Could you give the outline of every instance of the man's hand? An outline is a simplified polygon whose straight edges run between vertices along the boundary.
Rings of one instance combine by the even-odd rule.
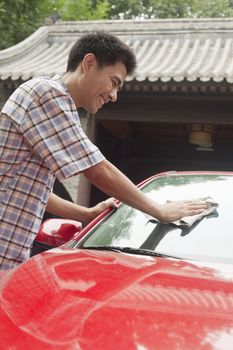
[[[84,206],[79,205],[66,200],[58,196],[51,192],[47,205],[46,210],[50,213],[55,215],[66,219],[70,219],[82,222],[84,225],[88,223],[106,209],[111,208],[115,208],[117,207],[116,203],[113,198],[109,198],[106,200],[99,203],[95,206],[88,208]]]
[[[163,205],[161,205],[161,218],[158,219],[162,222],[167,223],[172,222],[180,219],[183,217],[196,215],[201,213],[208,208],[208,202],[207,204],[204,200],[194,199],[193,200],[175,201],[168,201]]]
[[[107,209],[113,208],[117,208],[117,206],[115,200],[112,198],[108,198],[108,199],[97,204],[96,206],[88,208],[87,211],[87,218],[84,223],[85,224],[89,223],[91,221],[96,217],[102,212]]]

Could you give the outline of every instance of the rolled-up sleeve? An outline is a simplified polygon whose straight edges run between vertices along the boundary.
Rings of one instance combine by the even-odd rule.
[[[27,111],[27,115],[21,125],[21,130],[24,136],[30,144],[34,151],[39,155],[54,174],[61,181],[95,165],[105,159],[101,152],[89,139],[85,134],[82,128],[78,114],[73,102],[69,96],[53,89],[51,89],[38,98],[33,100]]]

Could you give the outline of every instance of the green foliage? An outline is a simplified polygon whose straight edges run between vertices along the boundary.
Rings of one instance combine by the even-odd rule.
[[[210,17],[233,17],[233,0],[127,0],[34,0],[0,0],[0,50],[13,45],[21,41],[30,35],[38,28],[45,23],[45,19],[55,17],[59,14],[61,20],[68,21],[83,20],[112,19],[121,18],[125,19],[134,18],[187,18]]]
[[[109,16],[112,18],[122,18],[126,19],[131,18],[183,18],[218,17],[233,17],[233,0],[129,0],[127,3],[123,0],[109,0],[110,6]]]
[[[119,0],[115,1],[113,0],[109,0],[110,5],[110,9],[109,14],[110,18],[123,18],[125,19],[137,17],[138,15],[143,14],[147,11],[148,5],[150,5],[150,1],[136,0],[128,0],[127,2],[124,0]]]
[[[231,1],[227,0],[207,0],[209,1],[196,0],[194,4],[191,9],[191,13],[192,17],[232,17],[233,15],[233,10]]]
[[[65,21],[74,20],[91,20],[102,19],[107,18],[108,15],[109,5],[107,0],[98,1],[76,0],[60,0],[56,2],[58,10],[61,15],[61,19]]]
[[[59,13],[61,20],[91,20],[107,18],[109,7],[108,0],[90,1],[92,0],[0,0],[0,50],[11,46],[23,40],[31,34],[42,25],[44,25],[46,18],[55,16]]]
[[[44,19],[53,9],[51,1],[43,0],[0,0],[0,30],[1,34],[0,39],[0,49],[8,47],[22,40],[28,36],[43,23]]]

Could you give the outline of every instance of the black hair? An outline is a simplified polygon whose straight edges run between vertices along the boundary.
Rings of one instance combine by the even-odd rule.
[[[98,65],[100,68],[104,66],[113,65],[118,62],[122,62],[126,66],[127,76],[133,73],[136,67],[136,60],[135,56],[133,52],[128,46],[115,36],[105,32],[97,32],[95,33],[91,33],[83,36],[78,39],[71,49],[68,60],[67,67],[67,71],[75,71],[77,67],[83,59],[85,55],[89,53],[93,53],[97,59]]]

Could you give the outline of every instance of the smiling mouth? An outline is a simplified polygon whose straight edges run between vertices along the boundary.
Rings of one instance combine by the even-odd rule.
[[[102,107],[105,103],[104,98],[100,96],[100,108],[102,108]]]

